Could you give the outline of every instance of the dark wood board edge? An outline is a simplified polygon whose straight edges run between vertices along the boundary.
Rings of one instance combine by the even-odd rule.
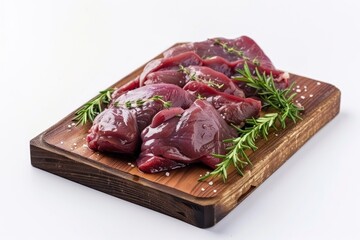
[[[169,192],[159,189],[149,187],[138,183],[110,172],[85,163],[64,155],[60,152],[53,149],[50,150],[48,146],[42,142],[40,134],[39,136],[31,140],[30,146],[31,156],[31,164],[35,167],[65,178],[108,194],[145,207],[170,216],[178,219],[198,227],[203,228],[211,227],[215,224],[214,219],[214,204],[200,204],[208,201],[199,201],[200,203],[183,198],[177,194],[169,194]]]

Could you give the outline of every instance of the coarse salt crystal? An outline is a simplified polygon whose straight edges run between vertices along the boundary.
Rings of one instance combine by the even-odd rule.
[[[305,96],[302,96],[299,98],[304,99],[305,99]]]
[[[63,140],[62,142],[61,140],[60,144],[64,144]]]
[[[201,188],[201,191],[205,191],[205,188]]]
[[[169,174],[171,173],[167,172],[165,174],[167,177],[171,175]]]
[[[213,185],[213,181],[211,181],[208,183],[211,187]]]
[[[76,144],[78,143],[73,143],[74,146],[78,145]]]
[[[77,125],[73,122],[73,123],[70,124],[73,126]]]
[[[131,164],[131,162],[128,162],[129,167]]]
[[[309,96],[310,98],[313,97],[313,94],[310,94]]]
[[[317,82],[317,85],[321,85],[321,83],[319,82]]]
[[[301,91],[301,89],[296,89],[296,92],[300,93]]]
[[[134,164],[131,164],[132,169],[134,166],[135,168]]]
[[[212,191],[215,193],[218,191],[215,189]]]
[[[71,125],[70,124],[66,127],[71,128]]]
[[[300,88],[299,84],[298,86],[297,84],[296,88]]]

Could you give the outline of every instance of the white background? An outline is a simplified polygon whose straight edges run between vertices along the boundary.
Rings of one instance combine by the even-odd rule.
[[[360,44],[360,4],[357,0],[327,1],[308,0],[296,1],[277,0],[237,1],[198,1],[192,0],[172,1],[38,1],[0,1],[0,92],[1,106],[0,223],[0,239],[123,239],[127,238],[170,239],[360,239],[360,186],[359,130]],[[341,113],[316,135],[262,185],[233,211],[214,227],[207,229],[200,229],[172,218],[80,185],[32,167],[30,163],[29,141],[85,102],[110,85],[176,42],[187,41],[200,41],[210,37],[221,36],[231,38],[246,34],[255,39],[273,61],[278,68],[333,84],[342,91]]]

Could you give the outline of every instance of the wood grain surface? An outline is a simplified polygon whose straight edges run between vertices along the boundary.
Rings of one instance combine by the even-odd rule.
[[[253,166],[247,168],[241,178],[234,169],[230,170],[227,183],[223,183],[222,179],[210,179],[199,183],[198,178],[211,170],[199,164],[171,171],[153,174],[145,174],[138,170],[134,161],[134,157],[129,156],[104,154],[92,151],[87,146],[85,138],[90,125],[80,126],[75,126],[72,121],[75,111],[30,141],[31,161],[33,166],[101,191],[171,216],[201,228],[211,227],[224,217],[258,186],[263,182],[288,159],[312,136],[322,127],[339,113],[340,105],[340,91],[335,87],[327,83],[292,74],[290,80],[295,82],[294,89],[298,94],[294,100],[304,107],[301,120],[296,124],[289,122],[286,129],[281,129],[271,133],[267,141],[259,139],[257,142],[258,150],[254,152],[249,152],[249,158],[253,161]],[[142,70],[144,65],[116,83],[111,87],[118,87],[134,79]]]

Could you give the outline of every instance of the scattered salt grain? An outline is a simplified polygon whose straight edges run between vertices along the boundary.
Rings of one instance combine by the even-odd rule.
[[[317,82],[317,85],[321,85],[321,83],[319,82]]]
[[[72,126],[70,124],[66,127],[71,128]]]
[[[63,140],[62,142],[61,140],[60,144],[64,144]]]
[[[171,173],[167,172],[164,174],[168,177],[171,175],[169,174]]]
[[[74,146],[78,145],[76,144],[78,143],[73,143]]]
[[[88,148],[88,145],[87,144],[83,144],[82,148],[83,147],[84,148]]]
[[[70,124],[73,126],[77,125],[73,122],[73,123]]]
[[[212,191],[215,193],[218,191],[215,189]]]
[[[296,89],[296,92],[300,93],[301,91],[301,89]]]
[[[198,175],[201,177],[202,177],[202,174]]]
[[[135,168],[134,164],[129,165],[133,168],[134,166]]]
[[[129,167],[131,164],[131,162],[128,162]]]
[[[296,88],[300,88],[299,84],[298,86],[297,84]]]
[[[201,191],[205,191],[205,188],[201,188]]]
[[[313,94],[310,94],[309,97],[312,98],[313,96]]]
[[[211,187],[213,185],[213,181],[211,181],[208,183]]]
[[[276,138],[278,135],[276,132],[275,134]]]
[[[302,96],[299,98],[304,99],[305,99],[305,96]]]

